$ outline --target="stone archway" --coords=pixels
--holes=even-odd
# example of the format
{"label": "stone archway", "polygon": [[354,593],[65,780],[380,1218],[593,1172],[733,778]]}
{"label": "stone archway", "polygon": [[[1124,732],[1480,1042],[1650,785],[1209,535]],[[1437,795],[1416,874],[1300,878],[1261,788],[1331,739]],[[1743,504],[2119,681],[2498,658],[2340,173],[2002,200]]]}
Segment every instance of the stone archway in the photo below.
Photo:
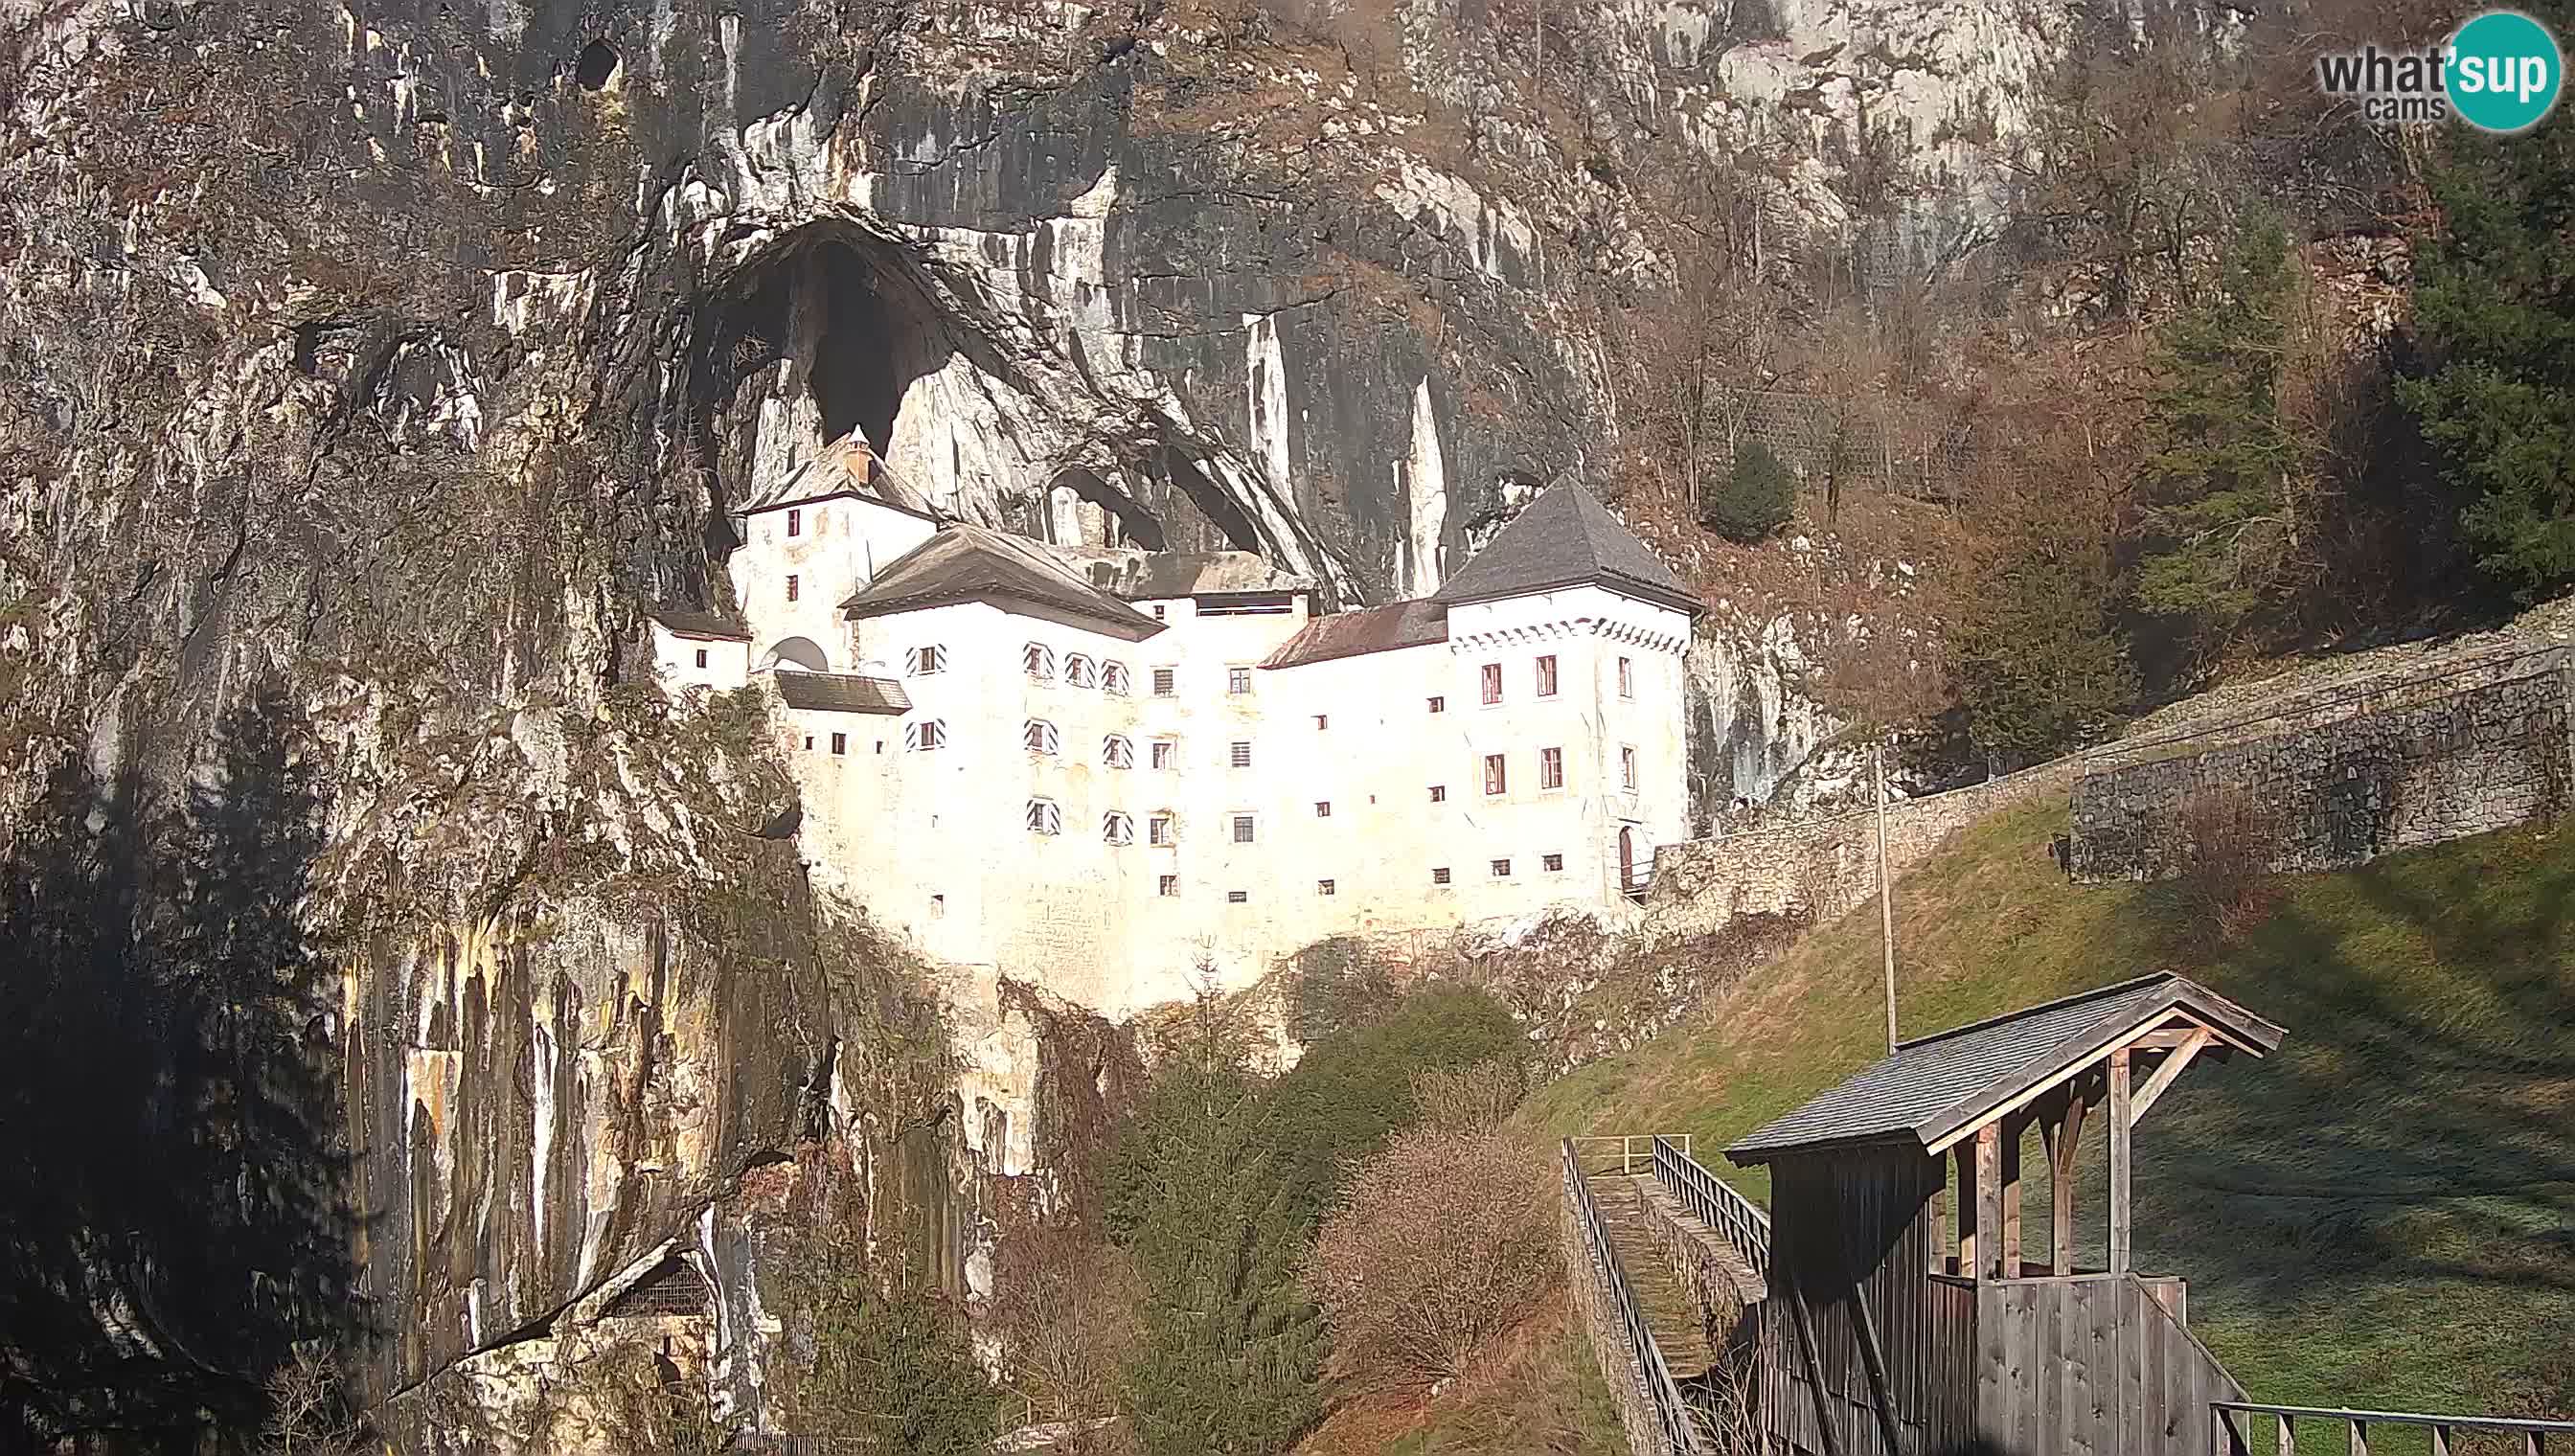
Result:
{"label": "stone archway", "polygon": [[799,636],[783,640],[772,646],[762,658],[759,668],[760,672],[795,671],[826,673],[830,670],[827,656],[821,647],[808,638]]}

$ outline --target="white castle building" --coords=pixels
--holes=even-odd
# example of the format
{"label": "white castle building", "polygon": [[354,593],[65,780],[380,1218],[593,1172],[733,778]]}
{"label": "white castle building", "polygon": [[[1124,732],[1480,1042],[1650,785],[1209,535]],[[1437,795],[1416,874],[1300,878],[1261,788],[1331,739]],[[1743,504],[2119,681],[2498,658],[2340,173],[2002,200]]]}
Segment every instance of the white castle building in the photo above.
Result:
{"label": "white castle building", "polygon": [[1453,926],[1560,902],[1606,907],[1642,885],[1655,845],[1686,835],[1681,658],[1699,602],[1586,492],[1562,485],[1540,496],[1431,598],[1318,617],[1311,587],[1247,554],[1180,555],[1057,548],[928,514],[858,446],[744,516],[731,565],[744,622],[674,611],[656,617],[657,664],[673,692],[773,683],[782,733],[805,796],[804,849],[817,870],[935,960],[1020,977],[1114,1017],[1187,995],[1202,956],[1238,985],[1322,938]]}

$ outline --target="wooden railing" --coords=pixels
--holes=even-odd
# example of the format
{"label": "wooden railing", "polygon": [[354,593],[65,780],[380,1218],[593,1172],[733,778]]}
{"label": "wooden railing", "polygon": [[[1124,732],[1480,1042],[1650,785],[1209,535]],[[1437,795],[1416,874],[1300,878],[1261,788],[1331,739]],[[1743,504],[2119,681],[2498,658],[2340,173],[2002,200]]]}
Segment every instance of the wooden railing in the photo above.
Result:
{"label": "wooden railing", "polygon": [[1585,1171],[1596,1172],[1614,1171],[1622,1175],[1640,1174],[1652,1171],[1653,1144],[1659,1140],[1676,1141],[1686,1157],[1690,1147],[1690,1134],[1649,1134],[1581,1135],[1564,1139],[1576,1149]]}
{"label": "wooden railing", "polygon": [[1722,1235],[1751,1272],[1766,1284],[1769,1278],[1770,1227],[1767,1213],[1690,1156],[1687,1134],[1677,1141],[1658,1134],[1651,1139],[1652,1170],[1658,1182],[1698,1219]]}
{"label": "wooden railing", "polygon": [[[2498,1433],[2517,1436],[2523,1456],[2540,1456],[2550,1447],[2549,1436],[2569,1437],[2555,1449],[2575,1451],[2575,1421],[2530,1420],[2490,1416],[2435,1415],[2336,1408],[2271,1405],[2239,1401],[2212,1401],[2218,1450],[2228,1456],[2252,1456],[2257,1448],[2257,1433],[2268,1427],[2276,1439],[2276,1456],[2294,1456],[2298,1449],[2297,1426],[2302,1422],[2329,1430],[2336,1424],[2343,1426],[2350,1456],[2368,1456],[2371,1429],[2389,1427],[2428,1430],[2432,1456],[2450,1456],[2460,1432]],[[2259,1447],[2272,1447],[2272,1440],[2259,1440]]]}
{"label": "wooden railing", "polygon": [[1624,1336],[1628,1353],[1641,1377],[1652,1420],[1667,1456],[1708,1456],[1708,1448],[1642,1314],[1576,1154],[1575,1139],[1564,1138],[1561,1148],[1561,1166],[1565,1195],[1580,1233],[1592,1287],[1606,1297]]}

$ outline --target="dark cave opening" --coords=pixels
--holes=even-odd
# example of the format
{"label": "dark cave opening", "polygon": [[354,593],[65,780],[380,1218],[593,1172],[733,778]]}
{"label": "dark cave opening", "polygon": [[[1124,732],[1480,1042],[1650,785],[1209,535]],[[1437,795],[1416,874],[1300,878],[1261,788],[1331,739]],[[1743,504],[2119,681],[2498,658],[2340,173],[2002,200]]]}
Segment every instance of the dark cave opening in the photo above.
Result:
{"label": "dark cave opening", "polygon": [[1107,545],[1118,547],[1132,547],[1151,552],[1166,551],[1166,534],[1161,523],[1143,504],[1104,482],[1096,472],[1077,466],[1058,476],[1049,494],[1059,491],[1070,492],[1075,498],[1104,512],[1109,528]]}
{"label": "dark cave opening", "polygon": [[616,50],[605,41],[595,39],[584,48],[579,57],[575,71],[575,80],[585,91],[595,92],[604,89],[616,74],[620,59]]}
{"label": "dark cave opening", "polygon": [[941,334],[927,301],[889,268],[852,247],[834,241],[812,250],[800,281],[821,311],[810,379],[827,438],[837,438],[857,427],[881,456],[889,454],[904,395],[911,384],[943,363],[948,351],[938,343]]}

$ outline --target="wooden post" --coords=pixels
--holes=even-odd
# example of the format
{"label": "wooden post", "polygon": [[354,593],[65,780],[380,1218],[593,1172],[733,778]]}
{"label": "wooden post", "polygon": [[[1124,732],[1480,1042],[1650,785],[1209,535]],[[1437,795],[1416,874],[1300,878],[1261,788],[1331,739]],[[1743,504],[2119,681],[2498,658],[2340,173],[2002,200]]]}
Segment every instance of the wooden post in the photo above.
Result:
{"label": "wooden post", "polygon": [[1881,920],[1887,1044],[1890,1056],[1897,1047],[1897,1030],[1894,950],[1892,941],[1891,896],[1886,848],[1886,806],[1883,744],[1879,744],[1873,755],[1875,775],[1875,849]]}
{"label": "wooden post", "polygon": [[1938,1156],[1933,1159],[1939,1183],[1931,1195],[1930,1269],[1934,1272],[1945,1272],[1944,1262],[1949,1250],[1950,1219],[1949,1214],[1949,1170],[1946,1156]]}
{"label": "wooden post", "polygon": [[2072,1274],[2075,1235],[2074,1194],[2077,1153],[2086,1107],[2082,1092],[2069,1087],[2066,1105],[2056,1125],[2051,1155],[2051,1270],[2060,1276]]}
{"label": "wooden post", "polygon": [[1972,1279],[1980,1276],[1977,1258],[1978,1233],[1977,1218],[1979,1206],[1973,1141],[1956,1144],[1957,1183],[1956,1209],[1958,1228],[1957,1275]]}
{"label": "wooden post", "polygon": [[1976,1134],[1977,1223],[1980,1235],[1974,1278],[1981,1280],[1996,1277],[2001,1265],[2003,1222],[1999,1122],[1987,1122]]}
{"label": "wooden post", "polygon": [[2129,1271],[2132,1236],[2131,1197],[2131,1096],[2129,1048],[2121,1047],[2110,1054],[2108,1081],[2109,1206],[2108,1269],[2114,1276]]}
{"label": "wooden post", "polygon": [[1815,1406],[1824,1456],[1841,1456],[1842,1449],[1834,1406],[1836,1392],[1830,1389],[1821,1369],[1816,1341],[1806,1301],[1792,1273],[1787,1284],[1787,1295],[1794,1330]]}
{"label": "wooden post", "polygon": [[2000,1143],[2000,1265],[2003,1278],[2018,1278],[2022,1272],[2022,1222],[2023,1214],[2022,1155],[2028,1124],[2024,1114],[2010,1114],[2003,1119]]}

